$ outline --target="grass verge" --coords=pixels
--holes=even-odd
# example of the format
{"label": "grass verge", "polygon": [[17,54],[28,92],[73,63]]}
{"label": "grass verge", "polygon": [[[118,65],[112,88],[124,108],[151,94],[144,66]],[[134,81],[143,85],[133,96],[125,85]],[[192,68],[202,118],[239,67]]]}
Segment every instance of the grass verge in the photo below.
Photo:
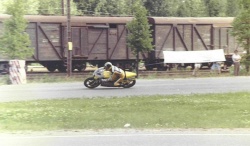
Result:
{"label": "grass verge", "polygon": [[250,128],[250,93],[244,92],[238,93],[216,94],[171,95],[160,95],[139,97],[141,96],[122,98],[103,98],[83,99],[77,98],[73,99],[53,100],[45,100],[21,102],[0,103],[0,131],[31,130],[36,130],[89,129],[122,128],[126,123],[130,123],[132,128]]}

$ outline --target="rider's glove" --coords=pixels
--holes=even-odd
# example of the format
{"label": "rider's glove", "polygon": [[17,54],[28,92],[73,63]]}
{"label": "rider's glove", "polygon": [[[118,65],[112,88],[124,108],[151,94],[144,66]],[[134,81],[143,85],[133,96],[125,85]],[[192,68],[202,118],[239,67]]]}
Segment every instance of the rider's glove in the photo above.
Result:
{"label": "rider's glove", "polygon": [[112,81],[112,76],[111,76],[106,80],[108,81]]}
{"label": "rider's glove", "polygon": [[107,82],[109,80],[107,79],[102,79],[101,78],[102,82]]}

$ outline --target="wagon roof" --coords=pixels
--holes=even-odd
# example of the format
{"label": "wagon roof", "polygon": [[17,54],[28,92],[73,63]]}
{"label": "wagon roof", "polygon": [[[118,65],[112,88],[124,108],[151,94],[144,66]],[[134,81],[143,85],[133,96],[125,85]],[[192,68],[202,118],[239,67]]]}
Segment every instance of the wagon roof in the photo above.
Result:
{"label": "wagon roof", "polygon": [[[213,24],[215,28],[216,27],[232,27],[231,25],[232,21],[233,23],[234,17],[148,17],[150,23],[153,24]],[[95,24],[102,23],[107,23],[124,24],[132,20],[134,18],[132,17],[106,17],[86,16],[71,16],[71,22],[74,23],[84,23],[82,24],[91,23]],[[25,18],[30,22],[35,22],[56,23],[66,23],[67,21],[67,16],[55,16],[35,15],[25,15]],[[10,17],[10,15],[2,14],[0,16],[0,21],[2,21]]]}
{"label": "wagon roof", "polygon": [[231,23],[233,22],[234,18],[235,17],[149,17],[149,19],[150,23],[155,24],[214,24],[216,26],[220,26],[231,27]]}
{"label": "wagon roof", "polygon": [[[134,18],[132,17],[107,17],[83,16],[71,16],[71,22],[76,23],[119,23],[117,24],[122,23],[120,24],[126,23],[132,20]],[[62,23],[66,23],[67,21],[67,16],[54,16],[36,15],[25,15],[24,17],[30,22],[41,22]],[[10,15],[0,15],[0,21],[1,21],[10,17]]]}

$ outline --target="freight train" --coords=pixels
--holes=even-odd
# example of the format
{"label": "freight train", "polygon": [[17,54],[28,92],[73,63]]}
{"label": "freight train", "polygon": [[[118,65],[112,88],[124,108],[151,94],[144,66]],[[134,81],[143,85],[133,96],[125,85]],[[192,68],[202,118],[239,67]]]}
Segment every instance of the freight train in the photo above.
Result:
{"label": "freight train", "polygon": [[[147,70],[157,69],[158,70],[165,70],[172,65],[162,63],[164,60],[163,51],[192,51],[203,50],[224,49],[225,55],[227,60],[225,63],[229,65],[231,64],[230,56],[237,45],[235,38],[230,35],[231,24],[234,18],[230,17],[200,17],[196,18],[192,17],[148,17],[148,21],[151,26],[153,39],[154,50],[147,53],[140,53],[139,57],[141,61],[143,61]],[[114,64],[125,69],[131,69],[134,67],[136,58],[127,44],[126,39],[129,32],[126,28],[126,24],[131,21],[134,17],[111,17],[77,16],[71,16],[71,37],[73,45],[72,56],[72,69],[75,70],[81,71],[85,69],[87,63],[97,66],[102,66],[106,61],[110,61]],[[27,64],[35,62],[39,63],[52,72],[57,69],[61,72],[65,72],[67,68],[66,68],[68,52],[67,25],[67,16],[52,16],[30,15],[26,15],[25,18],[28,22],[28,26],[26,30],[30,37],[31,43],[31,47],[34,48],[34,53],[32,57],[26,59]],[[10,17],[9,15],[0,15],[0,30],[4,29],[2,22]],[[0,55],[0,63],[6,63],[7,59]],[[186,67],[188,64],[184,64]]]}

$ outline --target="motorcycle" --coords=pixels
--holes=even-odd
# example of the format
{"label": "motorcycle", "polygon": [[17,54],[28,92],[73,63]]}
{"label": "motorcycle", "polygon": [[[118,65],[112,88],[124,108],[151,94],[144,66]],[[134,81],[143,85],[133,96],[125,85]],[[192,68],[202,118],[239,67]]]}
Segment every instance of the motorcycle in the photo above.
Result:
{"label": "motorcycle", "polygon": [[108,81],[108,80],[111,76],[111,72],[109,71],[105,71],[104,67],[101,67],[94,71],[94,72],[92,77],[88,77],[88,78],[84,80],[84,85],[88,88],[95,88],[99,86],[100,85],[106,87],[118,87],[129,88],[135,85],[136,83],[136,73],[131,72],[127,71],[123,71],[125,72],[125,77],[122,82],[121,82],[119,86],[114,86],[114,82],[116,81]]}

